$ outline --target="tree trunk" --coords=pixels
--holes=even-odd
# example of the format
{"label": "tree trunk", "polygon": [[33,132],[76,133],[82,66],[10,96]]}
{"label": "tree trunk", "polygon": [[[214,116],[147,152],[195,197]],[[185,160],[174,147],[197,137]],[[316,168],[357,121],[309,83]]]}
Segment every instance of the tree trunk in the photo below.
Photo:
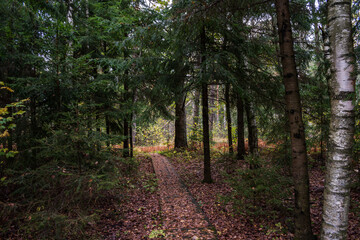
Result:
{"label": "tree trunk", "polygon": [[[221,119],[221,124],[220,126],[224,129],[228,128],[227,127],[226,114],[226,105],[223,105],[222,111],[221,112],[223,113]],[[224,132],[222,137],[225,137],[226,134]]]}
{"label": "tree trunk", "polygon": [[129,157],[129,126],[128,121],[125,117],[123,124],[124,135],[123,148],[123,157]]}
{"label": "tree trunk", "polygon": [[95,115],[96,127],[96,131],[100,133],[101,131],[100,126],[99,128],[100,114],[99,115],[98,111],[97,109]]}
{"label": "tree trunk", "polygon": [[[105,120],[106,130],[107,138],[109,138],[110,134],[110,124],[109,117],[107,113],[105,113]],[[106,140],[106,144],[109,148],[110,144],[110,141],[108,140]]]}
{"label": "tree trunk", "polygon": [[[134,150],[133,152],[134,148],[133,141],[133,125],[134,124],[130,123],[129,128],[129,134],[130,150],[130,156],[132,159],[134,155],[133,154]],[[133,118],[133,114],[131,114],[131,119]]]}
{"label": "tree trunk", "polygon": [[[136,137],[137,128],[136,119],[137,116],[135,110],[133,110],[132,117],[132,133],[131,131],[132,137],[133,145],[136,145],[137,140]],[[134,107],[136,103],[138,98],[137,96],[137,92],[138,91],[134,90],[133,97],[133,101]]]}
{"label": "tree trunk", "polygon": [[245,102],[245,108],[247,117],[248,127],[248,143],[249,153],[256,155],[258,154],[258,133],[256,119],[254,111],[254,107],[253,103],[247,100]]}
{"label": "tree trunk", "polygon": [[180,96],[177,97],[175,105],[175,118],[176,116],[175,123],[175,142],[174,147],[177,148],[187,148],[188,146],[187,141],[186,120],[186,108],[185,110],[186,94],[181,92]]}
{"label": "tree trunk", "polygon": [[[129,117],[128,115],[130,114],[125,114],[124,119],[123,125],[124,131],[123,151],[123,157],[129,157]],[[125,79],[124,84],[124,105],[125,107],[128,103],[128,99],[129,93],[128,94],[129,89],[128,88],[128,84],[127,79]]]}
{"label": "tree trunk", "polygon": [[55,95],[55,106],[56,112],[60,112],[61,104],[61,95],[60,76],[60,62],[59,38],[59,28],[57,23],[56,30],[55,42],[56,54],[56,75],[55,82],[56,80]]}
{"label": "tree trunk", "polygon": [[348,216],[350,201],[350,166],[352,159],[352,149],[354,142],[354,126],[355,122],[354,115],[355,77],[354,70],[355,69],[353,55],[354,51],[353,48],[351,18],[351,0],[328,0],[328,13],[330,46],[331,78],[329,82],[329,86],[331,103],[331,114],[329,146],[329,152],[326,167],[326,171],[323,212],[322,216],[323,220],[321,234],[321,239],[347,239]]}
{"label": "tree trunk", "polygon": [[[134,121],[134,111],[133,109],[130,118],[129,136],[130,144],[130,157],[133,158],[134,156],[134,143],[135,133],[134,129],[136,128],[136,125]],[[136,90],[134,90],[132,96],[132,103],[135,104],[136,100]]]}
{"label": "tree trunk", "polygon": [[204,178],[203,182],[207,183],[211,183],[212,181],[211,175],[210,160],[210,146],[209,125],[209,120],[208,107],[209,109],[208,102],[208,87],[206,83],[202,83],[202,107],[203,127],[203,135],[204,155]]}
{"label": "tree trunk", "polygon": [[[67,18],[68,22],[73,29],[74,26],[74,19],[73,10],[74,12],[73,5],[73,0],[67,0],[67,8],[68,6],[67,14]],[[73,49],[73,42],[71,38],[70,38],[68,42],[68,49],[67,56],[69,57],[73,57],[74,52]],[[73,31],[74,31],[72,28],[71,32],[73,35]]]}
{"label": "tree trunk", "polygon": [[237,147],[237,159],[239,160],[243,160],[245,155],[245,151],[244,132],[244,111],[243,102],[241,97],[238,93],[237,98],[237,133],[238,137],[237,142],[238,142]]}
{"label": "tree trunk", "polygon": [[196,129],[198,127],[200,115],[200,107],[199,109],[200,101],[200,92],[197,88],[195,91],[194,103],[193,120],[194,129]]}
{"label": "tree trunk", "polygon": [[200,136],[199,132],[200,130],[199,126],[200,114],[200,90],[198,89],[195,90],[193,113],[193,119],[192,134],[191,138],[193,142],[192,145],[195,146],[196,146],[197,143],[200,142]]}
{"label": "tree trunk", "polygon": [[210,155],[209,122],[209,116],[208,93],[208,88],[207,81],[205,78],[206,67],[205,64],[206,56],[205,58],[206,48],[206,39],[205,26],[203,26],[202,29],[200,36],[201,44],[201,51],[202,57],[201,55],[202,68],[201,72],[202,76],[202,107],[203,129],[203,134],[204,156],[204,177],[203,182],[206,183],[211,183],[212,181],[211,172],[210,159]]}
{"label": "tree trunk", "polygon": [[228,135],[229,153],[232,154],[233,154],[232,133],[232,124],[231,119],[230,102],[230,98],[229,93],[230,89],[230,85],[228,82],[225,86],[225,95],[226,113],[227,129]]}
{"label": "tree trunk", "polygon": [[290,134],[292,154],[292,173],[294,182],[295,200],[295,209],[294,213],[295,227],[295,239],[311,239],[313,238],[311,226],[309,196],[309,188],[308,165],[306,152],[305,133],[304,125],[302,119],[302,113],[297,75],[293,45],[292,31],[290,23],[289,0],[276,0],[276,9],[280,51],[283,74],[283,78],[285,89],[285,93],[286,109],[290,126]]}
{"label": "tree trunk", "polygon": [[210,89],[209,94],[210,92],[209,97],[211,99],[207,99],[209,100],[209,123],[210,141],[213,141],[214,135],[215,117],[215,104],[216,92],[215,87],[217,86],[211,85],[210,84],[209,91]]}
{"label": "tree trunk", "polygon": [[[123,157],[125,157],[125,158],[130,156],[129,145],[129,138],[130,140],[129,133],[129,119],[131,123],[130,116],[131,114],[127,113],[129,112],[125,110],[125,112],[123,122],[124,133],[123,150]],[[130,99],[129,88],[129,82],[128,74],[129,76],[129,71],[127,68],[124,73],[125,77],[123,85],[124,87],[124,96],[123,103],[125,108],[130,106],[127,105],[132,104],[129,102],[133,99]],[[124,49],[124,59],[127,59],[129,56],[126,49],[125,51]]]}
{"label": "tree trunk", "polygon": [[215,125],[218,129],[219,126],[220,116],[220,106],[219,91],[219,86],[221,85],[217,85],[216,88],[216,110],[215,121]]}
{"label": "tree trunk", "polygon": [[[95,116],[96,128],[96,132],[100,133],[98,134],[101,135],[101,130],[99,126],[100,117],[98,111],[96,110]],[[101,149],[101,142],[99,141],[95,148],[97,152],[98,150],[98,153]]]}

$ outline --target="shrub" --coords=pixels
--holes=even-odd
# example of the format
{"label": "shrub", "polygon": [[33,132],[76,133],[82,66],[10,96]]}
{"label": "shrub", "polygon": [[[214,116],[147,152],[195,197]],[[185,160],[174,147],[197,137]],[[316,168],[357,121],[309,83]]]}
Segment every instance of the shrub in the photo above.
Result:
{"label": "shrub", "polygon": [[88,116],[77,111],[69,111],[61,116],[58,122],[49,124],[46,129],[47,135],[38,141],[36,146],[31,147],[30,151],[37,152],[33,156],[33,164],[27,164],[24,159],[20,158],[10,167],[4,170],[4,177],[0,182],[0,239],[12,237],[8,234],[13,234],[17,237],[24,236],[28,239],[82,239],[86,237],[86,228],[99,217],[96,213],[98,201],[106,201],[109,195],[113,198],[120,200],[124,195],[123,188],[127,186],[127,177],[137,169],[138,163],[133,159],[120,157],[121,153],[105,145],[118,140],[92,129],[87,121]]}
{"label": "shrub", "polygon": [[[33,170],[29,169],[26,172],[9,170],[6,173],[8,178],[2,182],[2,189],[8,190],[8,195],[6,199],[1,199],[0,210],[0,222],[3,227],[0,236],[5,237],[11,226],[17,226],[17,230],[20,235],[28,236],[32,236],[37,239],[59,239],[70,238],[74,236],[83,236],[85,227],[98,216],[88,209],[96,209],[95,206],[98,201],[107,196],[109,190],[121,192],[121,187],[125,185],[121,180],[115,159],[104,162],[96,168],[86,170],[81,173],[70,165],[61,165],[56,161],[52,161]],[[119,193],[117,196],[122,197]]]}
{"label": "shrub", "polygon": [[[15,129],[16,125],[13,120],[18,116],[24,115],[25,111],[18,109],[25,106],[23,105],[30,99],[24,99],[19,101],[10,103],[4,106],[0,106],[0,140],[3,140],[0,149],[0,177],[2,177],[4,168],[7,163],[6,159],[14,157],[19,151],[13,150],[13,144],[12,140],[8,140],[11,138],[11,131]],[[3,91],[10,92],[15,92],[11,88],[7,87],[4,83],[0,81],[0,93],[3,94]]]}
{"label": "shrub", "polygon": [[232,202],[235,212],[247,214],[265,214],[269,211],[284,209],[284,201],[290,198],[291,194],[291,183],[290,178],[285,176],[282,173],[282,169],[276,165],[267,162],[259,157],[250,155],[250,156],[245,157],[245,161],[252,166],[258,166],[252,169],[249,168],[245,169],[238,169],[231,175],[227,175],[227,181],[233,189],[230,196],[224,197],[225,202]]}

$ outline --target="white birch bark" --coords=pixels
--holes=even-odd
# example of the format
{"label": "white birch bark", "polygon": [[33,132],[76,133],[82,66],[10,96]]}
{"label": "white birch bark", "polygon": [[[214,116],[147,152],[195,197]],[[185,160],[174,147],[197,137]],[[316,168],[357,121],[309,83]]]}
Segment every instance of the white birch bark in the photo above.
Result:
{"label": "white birch bark", "polygon": [[68,57],[72,57],[73,55],[73,42],[72,38],[74,25],[73,10],[74,12],[73,5],[73,0],[68,0],[67,2],[68,8],[66,16],[68,21],[68,23],[71,27],[71,34],[70,38],[68,42],[68,48],[67,55]]}
{"label": "white birch bark", "polygon": [[328,240],[347,239],[348,216],[350,201],[350,165],[352,158],[352,150],[354,139],[354,106],[353,102],[355,94],[355,86],[353,50],[353,45],[351,29],[351,0],[328,0],[328,19],[330,44],[331,78],[329,84],[331,103],[331,116],[329,146],[329,151],[326,169],[326,178],[324,195],[323,220],[321,234],[321,239]]}

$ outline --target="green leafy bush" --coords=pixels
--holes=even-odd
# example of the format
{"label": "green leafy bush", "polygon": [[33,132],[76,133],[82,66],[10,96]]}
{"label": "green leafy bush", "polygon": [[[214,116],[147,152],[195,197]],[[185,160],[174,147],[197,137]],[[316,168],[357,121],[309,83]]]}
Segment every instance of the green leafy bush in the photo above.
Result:
{"label": "green leafy bush", "polygon": [[165,145],[168,145],[173,142],[173,135],[172,133],[168,131],[169,127],[169,125],[173,125],[171,120],[158,119],[153,125],[137,126],[137,130],[136,145],[143,146]]}
{"label": "green leafy bush", "polygon": [[[4,106],[0,106],[0,140],[5,139],[10,137],[10,132],[17,126],[14,122],[15,118],[24,114],[26,112],[18,108],[24,107],[24,104],[30,99],[24,99],[19,101],[10,103]],[[12,142],[6,144],[0,146],[0,176],[2,176],[2,171],[6,162],[4,158],[12,158],[19,152],[12,149]],[[4,83],[0,81],[0,93],[3,94],[2,92],[4,91],[11,92],[15,92],[11,88],[7,87]],[[11,146],[5,146],[9,144]],[[6,143],[8,141],[3,142]]]}

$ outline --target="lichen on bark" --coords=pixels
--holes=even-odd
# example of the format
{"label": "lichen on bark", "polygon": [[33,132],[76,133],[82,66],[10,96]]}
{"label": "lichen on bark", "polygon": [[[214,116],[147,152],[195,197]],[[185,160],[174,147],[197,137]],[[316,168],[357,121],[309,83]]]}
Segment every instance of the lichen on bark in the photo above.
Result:
{"label": "lichen on bark", "polygon": [[323,220],[321,234],[321,239],[325,240],[347,239],[348,216],[350,201],[350,166],[352,159],[352,149],[354,141],[354,123],[355,125],[354,112],[355,80],[354,76],[353,47],[351,29],[351,0],[328,0],[328,16],[330,47],[331,77],[329,84],[331,103],[331,115],[328,157],[326,165],[326,174],[324,196],[323,214],[322,218]]}

